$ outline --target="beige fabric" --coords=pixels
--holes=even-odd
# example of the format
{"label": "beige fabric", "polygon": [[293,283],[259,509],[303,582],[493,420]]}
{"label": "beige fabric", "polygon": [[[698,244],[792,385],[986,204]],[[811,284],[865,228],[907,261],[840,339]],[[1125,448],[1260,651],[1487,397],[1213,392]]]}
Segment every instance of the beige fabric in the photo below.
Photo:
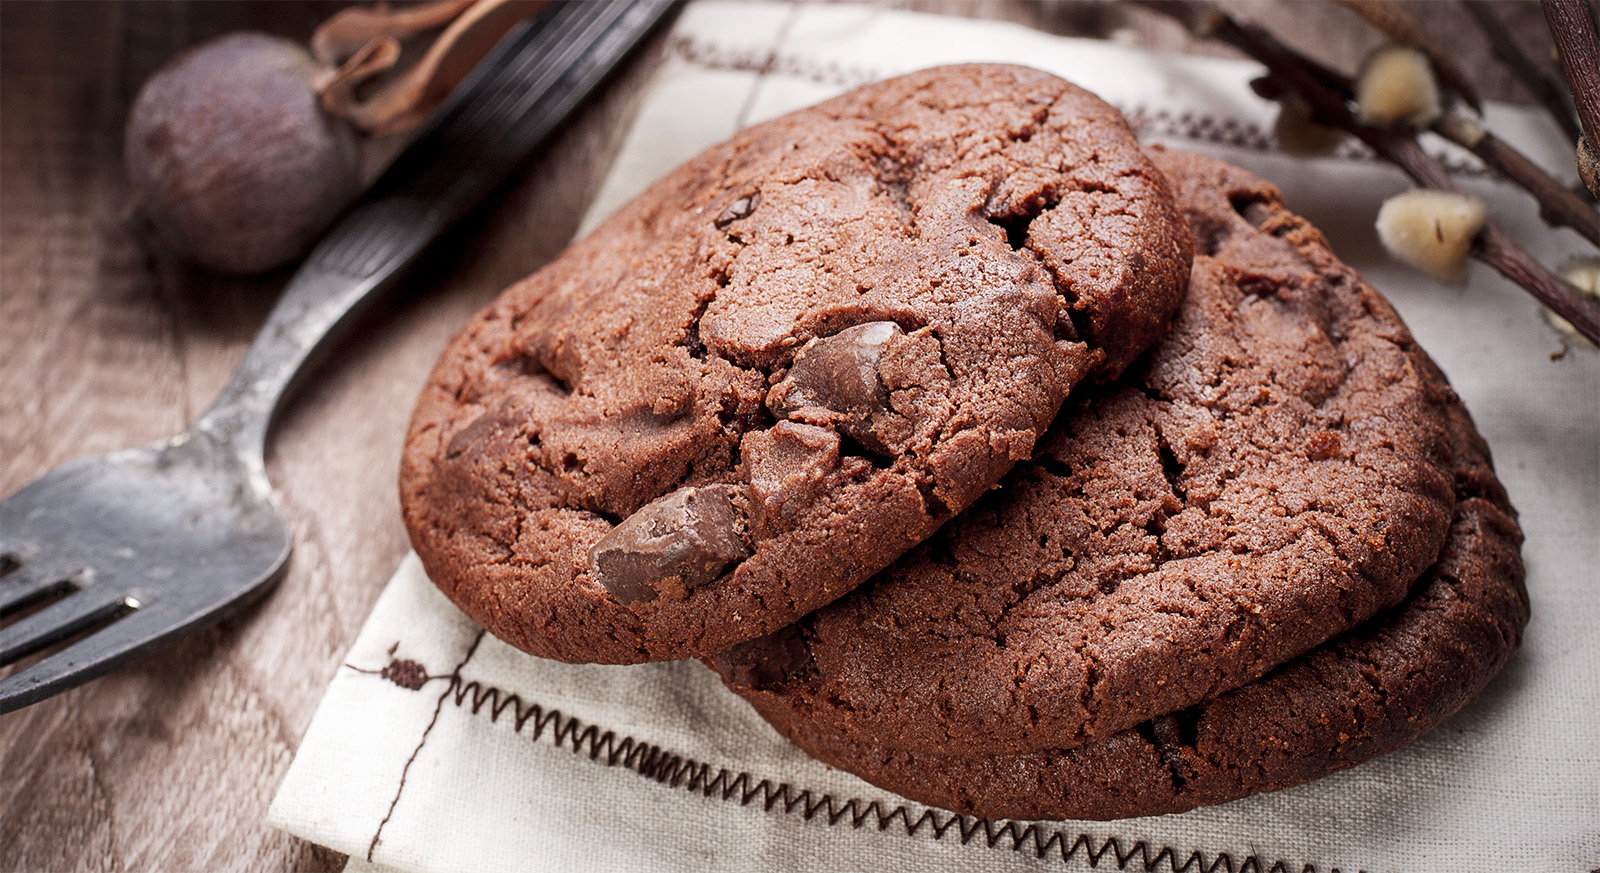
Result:
{"label": "beige fabric", "polygon": [[[482,870],[1010,870],[1061,869],[1200,870],[1590,870],[1600,865],[1600,587],[1596,513],[1600,511],[1600,354],[1579,350],[1552,361],[1562,345],[1524,293],[1477,265],[1466,289],[1448,288],[1386,262],[1370,225],[1380,200],[1408,186],[1398,172],[1362,159],[1291,160],[1266,151],[1272,110],[1249,93],[1250,64],[1149,54],[1123,47],[1046,37],[1006,25],[949,20],[861,7],[698,3],[677,24],[669,62],[647,98],[593,210],[603,216],[668,168],[745,124],[802,106],[864,81],[933,64],[965,60],[1009,60],[1049,69],[1100,93],[1138,120],[1146,138],[1215,153],[1283,185],[1289,205],[1324,227],[1338,252],[1390,296],[1463,395],[1496,453],[1498,468],[1522,514],[1534,614],[1524,649],[1481,699],[1429,735],[1393,755],[1304,786],[1181,815],[1106,823],[988,824],[925,809],[809,759],[788,745],[695,662],[624,668],[564,665],[530,658],[484,635],[439,595],[409,558],[390,583],[328,692],[271,809],[269,823],[352,856],[349,870],[463,871]],[[1464,181],[1546,263],[1583,251],[1576,235],[1546,230],[1516,193],[1479,177]],[[1534,114],[1496,107],[1489,122],[1550,166],[1569,167],[1560,139]]]}

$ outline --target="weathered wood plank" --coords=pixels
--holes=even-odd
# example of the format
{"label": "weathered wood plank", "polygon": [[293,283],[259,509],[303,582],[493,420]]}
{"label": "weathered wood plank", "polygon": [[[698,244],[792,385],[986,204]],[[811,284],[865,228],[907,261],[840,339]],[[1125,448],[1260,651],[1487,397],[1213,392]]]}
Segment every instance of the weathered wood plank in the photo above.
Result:
{"label": "weathered wood plank", "polygon": [[[145,662],[0,720],[0,868],[49,870],[338,869],[343,857],[266,828],[261,820],[322,691],[406,546],[393,487],[400,441],[412,401],[438,350],[464,319],[505,285],[551,258],[567,239],[603,170],[619,128],[655,61],[650,56],[631,66],[617,87],[586,110],[497,205],[481,210],[407,278],[401,295],[349,337],[290,408],[275,435],[269,468],[293,525],[297,548],[286,578],[265,602]],[[38,3],[0,2],[0,493],[8,494],[61,461],[174,433],[209,402],[241,355],[285,277],[219,280],[154,251],[127,220],[129,194],[120,167],[120,132],[137,85],[164,59],[185,46],[230,29],[267,29],[303,40],[336,3]],[[1014,19],[1049,31],[1104,36],[1128,27],[1164,48],[1220,52],[1139,10],[1097,4],[928,0],[907,5],[956,14]],[[1288,36],[1310,34],[1332,62],[1348,65],[1374,41],[1341,9],[1302,3],[1234,4]],[[1539,39],[1537,11],[1512,3],[1497,8],[1520,35]],[[1447,24],[1473,69],[1491,69],[1467,23]],[[1524,100],[1514,85],[1495,79],[1485,88],[1491,96]]]}

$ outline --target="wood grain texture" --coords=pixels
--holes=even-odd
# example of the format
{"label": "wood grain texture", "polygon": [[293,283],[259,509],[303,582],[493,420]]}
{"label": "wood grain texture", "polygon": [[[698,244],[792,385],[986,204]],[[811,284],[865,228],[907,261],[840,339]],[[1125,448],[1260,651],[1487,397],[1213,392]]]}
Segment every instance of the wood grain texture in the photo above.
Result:
{"label": "wood grain texture", "polygon": [[[357,328],[293,402],[274,434],[268,467],[293,528],[297,548],[280,586],[260,604],[141,663],[0,720],[0,870],[330,870],[342,867],[343,856],[264,827],[264,813],[329,679],[406,547],[394,485],[401,439],[412,402],[439,349],[473,310],[560,251],[599,180],[630,108],[660,57],[659,39],[601,98],[591,103],[498,202],[477,211],[409,274],[395,298]],[[181,430],[221,387],[270,306],[286,275],[227,280],[187,267],[161,251],[133,221],[120,158],[122,125],[137,87],[164,59],[182,48],[231,29],[263,29],[302,40],[336,5],[324,3],[36,3],[0,2],[0,493],[9,494],[49,468],[75,457],[143,442]],[[933,0],[906,5],[953,14],[1011,19],[1056,33],[1108,36],[1124,29],[1161,48],[1221,54],[1144,11],[1094,3]],[[1229,3],[1346,69],[1375,41],[1349,14],[1330,5]],[[1493,69],[1470,25],[1447,23],[1472,69]],[[1520,3],[1496,11],[1534,43],[1540,36]],[[1514,84],[1495,75],[1484,87],[1490,96],[1522,100]]]}

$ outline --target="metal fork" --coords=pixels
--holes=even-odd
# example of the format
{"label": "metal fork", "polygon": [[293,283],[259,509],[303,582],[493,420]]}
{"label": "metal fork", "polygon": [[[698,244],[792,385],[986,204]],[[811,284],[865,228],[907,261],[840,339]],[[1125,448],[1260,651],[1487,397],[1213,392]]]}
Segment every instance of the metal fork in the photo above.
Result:
{"label": "metal fork", "polygon": [[318,345],[416,257],[427,243],[504,180],[675,4],[658,0],[578,2],[555,5],[502,41],[428,128],[317,247],[293,278],[221,396],[186,432],[146,446],[73,461],[46,474],[0,504],[0,617],[14,616],[54,596],[61,599],[0,628],[0,667],[99,626],[85,637],[0,681],[0,713],[14,710],[105,673],[222,617],[261,594],[278,578],[292,547],[291,535],[265,474],[264,448],[275,411]]}

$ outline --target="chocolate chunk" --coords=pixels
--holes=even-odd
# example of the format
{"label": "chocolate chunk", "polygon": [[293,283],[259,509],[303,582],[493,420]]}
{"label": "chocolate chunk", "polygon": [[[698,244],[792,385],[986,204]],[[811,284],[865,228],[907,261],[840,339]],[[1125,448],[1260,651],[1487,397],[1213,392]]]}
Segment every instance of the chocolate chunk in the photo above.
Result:
{"label": "chocolate chunk", "polygon": [[492,412],[481,415],[452,435],[445,448],[445,459],[457,458],[475,444],[480,443],[496,429],[499,423],[499,416]]}
{"label": "chocolate chunk", "polygon": [[833,422],[838,430],[856,440],[871,450],[887,454],[893,454],[876,432],[877,418],[889,412],[889,394],[879,375],[880,363],[891,340],[905,334],[896,323],[884,321],[855,325],[831,336],[814,339],[800,351],[776,395],[776,413],[786,417],[810,406],[838,413]]}
{"label": "chocolate chunk", "polygon": [[663,593],[682,599],[692,590],[717,579],[727,566],[750,555],[736,530],[739,518],[726,485],[681,488],[642,507],[617,526],[590,551],[590,571],[617,601],[627,604],[652,600]]}
{"label": "chocolate chunk", "polygon": [[712,665],[731,685],[744,690],[760,690],[780,687],[796,681],[801,681],[815,672],[812,653],[798,625],[790,625],[769,635],[742,643],[725,652],[712,657]]}
{"label": "chocolate chunk", "polygon": [[724,229],[734,221],[748,217],[754,211],[760,200],[759,191],[737,200],[716,217],[713,224],[719,229]]}

